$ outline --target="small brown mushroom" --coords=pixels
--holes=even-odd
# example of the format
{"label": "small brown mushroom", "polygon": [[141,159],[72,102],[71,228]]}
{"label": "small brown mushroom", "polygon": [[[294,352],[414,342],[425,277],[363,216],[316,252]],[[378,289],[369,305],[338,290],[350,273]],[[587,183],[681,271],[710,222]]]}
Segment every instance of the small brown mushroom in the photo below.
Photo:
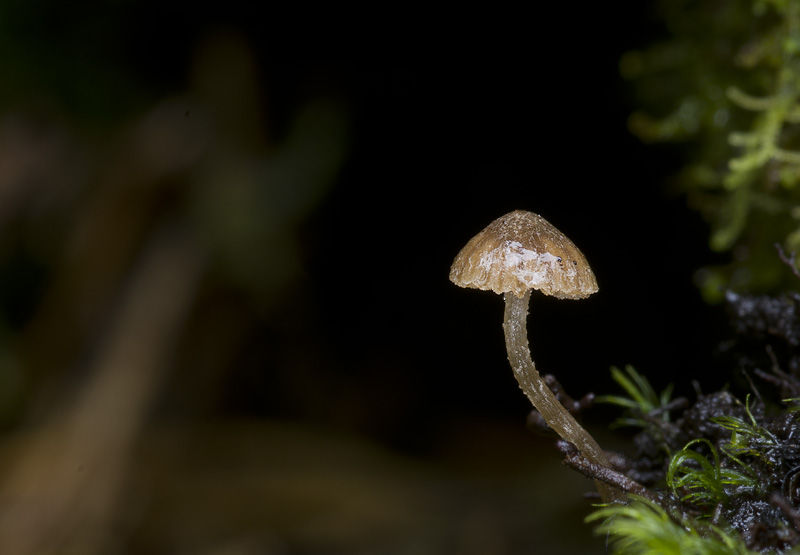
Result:
{"label": "small brown mushroom", "polygon": [[[456,257],[450,271],[450,280],[458,286],[488,290],[504,295],[505,305],[504,327],[508,357],[520,387],[547,422],[563,439],[573,444],[588,461],[597,465],[610,468],[608,457],[593,438],[558,401],[541,377],[532,361],[528,344],[526,324],[531,290],[535,289],[557,298],[580,299],[587,297],[598,290],[596,279],[583,254],[566,236],[541,216],[530,212],[518,210],[497,219],[469,241]],[[595,481],[604,501],[622,500],[622,493],[601,482]]]}

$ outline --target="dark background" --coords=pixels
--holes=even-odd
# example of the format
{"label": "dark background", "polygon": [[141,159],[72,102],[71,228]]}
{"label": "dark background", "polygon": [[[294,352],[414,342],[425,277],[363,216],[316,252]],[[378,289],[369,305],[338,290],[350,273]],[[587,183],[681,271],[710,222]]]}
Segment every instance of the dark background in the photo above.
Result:
{"label": "dark background", "polygon": [[714,260],[707,247],[707,228],[676,190],[670,193],[667,180],[680,166],[680,149],[642,144],[627,132],[626,121],[633,102],[630,86],[619,78],[616,65],[622,52],[645,45],[663,32],[646,3],[632,10],[581,7],[581,17],[550,5],[535,16],[461,11],[451,14],[400,13],[380,16],[353,28],[359,46],[338,42],[336,30],[321,30],[320,48],[298,55],[299,67],[274,67],[276,87],[293,70],[338,84],[353,104],[353,149],[333,190],[302,227],[306,268],[312,316],[304,325],[315,348],[329,353],[335,372],[371,402],[369,424],[410,448],[424,448],[432,423],[463,414],[520,415],[527,407],[506,367],[501,328],[502,301],[489,293],[456,289],[447,279],[450,262],[466,241],[497,216],[519,207],[542,214],[571,237],[586,254],[598,278],[601,293],[583,302],[558,301],[533,295],[530,326],[532,352],[543,371],[555,373],[575,396],[590,391],[610,392],[609,365],[632,364],[651,378],[658,391],[671,381],[687,392],[690,380],[713,374],[715,341],[724,330],[718,308],[705,307],[693,283],[693,272]]}
{"label": "dark background", "polygon": [[[149,497],[125,488],[117,527],[129,531],[104,543],[132,552],[199,552],[222,537],[256,537],[252,553],[405,553],[388,540],[430,528],[399,524],[389,532],[353,516],[355,539],[342,524],[311,535],[307,519],[355,505],[364,490],[407,516],[412,510],[370,481],[337,492],[345,469],[367,477],[384,464],[338,453],[377,448],[404,472],[385,471],[385,480],[404,490],[410,463],[443,514],[477,504],[486,509],[469,517],[495,523],[505,542],[485,536],[472,551],[421,535],[430,552],[527,553],[528,542],[570,552],[569,539],[542,521],[549,512],[573,530],[590,509],[579,496],[592,486],[560,465],[551,443],[524,430],[528,404],[515,383],[504,353],[501,298],[488,292],[459,289],[448,281],[449,265],[462,246],[490,221],[516,208],[538,212],[569,236],[588,257],[601,291],[585,301],[560,301],[533,294],[529,327],[531,350],[541,372],[554,373],[572,395],[618,393],[608,368],[632,363],[659,391],[670,383],[691,396],[693,379],[710,392],[730,379],[713,353],[727,333],[721,308],[705,306],[692,280],[697,269],[716,260],[707,247],[707,227],[668,183],[682,163],[680,148],[642,144],[628,133],[626,119],[636,105],[631,86],[618,76],[619,56],[667,35],[652,4],[550,3],[532,8],[369,6],[359,8],[147,1],[135,3],[8,3],[0,14],[6,43],[3,125],[19,125],[29,137],[65,136],[57,160],[81,161],[67,180],[60,168],[5,181],[14,192],[34,183],[2,217],[4,346],[20,363],[0,378],[21,384],[4,401],[5,450],[20,454],[21,469],[57,463],[14,437],[51,437],[40,432],[67,420],[64,415],[104,368],[92,368],[125,288],[136,281],[135,266],[166,225],[191,235],[205,262],[193,306],[150,393],[131,444],[159,456],[129,455],[120,483],[146,485]],[[171,173],[127,183],[139,171],[136,132],[170,98],[186,123],[210,121],[208,146]],[[335,169],[305,188],[292,181],[322,165],[335,143],[315,143],[317,119],[309,118],[310,140],[296,130],[306,107],[328,105],[343,144]],[[606,406],[583,415],[606,440],[623,449],[627,435],[602,432],[618,412]],[[141,148],[168,153],[182,144],[166,127]],[[441,527],[460,522],[452,537],[462,537],[472,521],[451,517]],[[94,422],[115,422],[113,399]],[[38,521],[31,536],[63,538],[45,533],[53,523]],[[6,472],[4,491],[14,492],[18,474]],[[568,514],[552,510],[554,498],[570,507]],[[209,507],[206,523],[194,513],[197,506]],[[544,497],[541,480],[560,486]],[[207,524],[231,520],[224,533]],[[126,508],[141,507],[134,519]]]}

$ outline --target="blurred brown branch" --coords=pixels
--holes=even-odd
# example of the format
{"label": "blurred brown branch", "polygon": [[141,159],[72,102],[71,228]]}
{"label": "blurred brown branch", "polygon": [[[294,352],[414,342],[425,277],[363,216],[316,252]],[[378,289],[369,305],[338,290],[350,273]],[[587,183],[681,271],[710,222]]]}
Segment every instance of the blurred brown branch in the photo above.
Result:
{"label": "blurred brown branch", "polygon": [[[48,267],[49,277],[16,340],[26,385],[19,417],[20,429],[0,437],[0,552],[16,555],[113,552],[124,546],[130,503],[144,502],[139,496],[129,497],[131,481],[140,475],[135,449],[146,436],[154,400],[169,394],[172,379],[182,385],[181,402],[218,395],[218,385],[235,362],[241,333],[254,323],[253,313],[278,300],[301,270],[296,229],[332,182],[347,147],[346,113],[338,100],[311,95],[287,118],[286,137],[276,138],[264,120],[265,97],[258,68],[246,42],[234,31],[212,33],[195,54],[188,91],[161,101],[131,122],[116,122],[93,135],[54,113],[38,117],[21,110],[0,117],[0,264],[10,248],[24,249]],[[230,290],[243,299],[237,307],[224,304]],[[185,367],[197,362],[202,376]]]}
{"label": "blurred brown branch", "polygon": [[17,438],[10,465],[0,488],[0,542],[5,552],[21,555],[71,552],[88,554],[106,552],[119,529],[118,519],[125,500],[121,496],[132,463],[131,450],[153,399],[169,366],[176,339],[191,306],[203,265],[202,258],[187,238],[166,231],[155,236],[135,268],[92,363],[89,379],[62,413],[55,413],[39,428]]}

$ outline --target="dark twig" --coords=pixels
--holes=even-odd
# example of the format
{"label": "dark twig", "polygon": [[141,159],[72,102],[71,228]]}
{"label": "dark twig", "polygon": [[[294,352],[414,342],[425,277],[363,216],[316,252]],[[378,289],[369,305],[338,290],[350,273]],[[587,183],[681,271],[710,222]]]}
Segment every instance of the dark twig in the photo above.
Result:
{"label": "dark twig", "polygon": [[[763,400],[758,389],[746,369],[743,373],[751,388],[751,389],[760,402],[763,404]],[[756,367],[755,373],[760,377],[766,381],[772,381],[765,377],[766,373]]]}
{"label": "dark twig", "polygon": [[770,502],[772,505],[777,507],[789,518],[796,530],[800,530],[800,515],[787,501],[783,496],[776,492],[770,497]]}
{"label": "dark twig", "polygon": [[793,274],[796,278],[800,279],[800,271],[797,267],[795,263],[795,254],[793,251],[788,258],[779,242],[775,242],[775,247],[782,262],[788,266],[791,270]]}
{"label": "dark twig", "polygon": [[586,410],[592,406],[595,396],[593,393],[587,393],[584,397],[577,401],[567,394],[566,391],[554,375],[547,374],[542,377],[546,384],[561,403],[574,417]]}
{"label": "dark twig", "polygon": [[[557,379],[551,373],[541,376],[545,383],[565,409],[576,418],[580,417],[581,412],[591,407],[596,396],[592,393],[588,393],[578,401],[569,396],[566,391]],[[545,435],[555,435],[555,433],[548,424],[544,416],[534,408],[530,412],[527,418],[527,426],[538,434]]]}
{"label": "dark twig", "polygon": [[652,417],[656,417],[660,416],[664,413],[682,409],[685,409],[689,407],[689,402],[687,398],[683,397],[679,397],[674,399],[667,404],[661,407],[658,407],[647,413],[647,416]]}
{"label": "dark twig", "polygon": [[645,487],[627,476],[617,471],[610,468],[597,465],[589,461],[584,457],[570,444],[563,440],[557,441],[557,447],[564,456],[564,463],[583,474],[583,475],[592,479],[601,481],[613,487],[618,488],[628,494],[634,494],[658,503],[660,499]]}

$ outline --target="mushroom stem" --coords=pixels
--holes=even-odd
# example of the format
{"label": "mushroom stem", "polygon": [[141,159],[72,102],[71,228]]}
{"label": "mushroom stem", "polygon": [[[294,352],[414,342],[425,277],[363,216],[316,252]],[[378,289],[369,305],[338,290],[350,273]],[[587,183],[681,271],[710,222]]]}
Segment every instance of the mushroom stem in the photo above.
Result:
{"label": "mushroom stem", "polygon": [[[575,419],[557,399],[538,373],[532,360],[527,339],[527,318],[530,296],[530,289],[521,298],[510,292],[504,293],[505,303],[504,330],[509,361],[520,386],[533,405],[542,415],[553,430],[563,439],[573,444],[588,461],[602,467],[610,468],[609,459],[594,439]],[[594,480],[604,502],[623,500],[622,493],[604,483]]]}

